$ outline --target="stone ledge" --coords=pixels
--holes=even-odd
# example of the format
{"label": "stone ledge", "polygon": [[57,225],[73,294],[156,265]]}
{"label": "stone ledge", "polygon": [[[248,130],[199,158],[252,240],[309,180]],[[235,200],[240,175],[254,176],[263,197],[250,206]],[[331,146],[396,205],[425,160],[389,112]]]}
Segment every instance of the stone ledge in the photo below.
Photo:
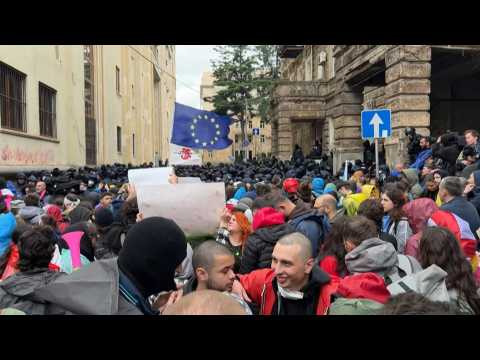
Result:
{"label": "stone ledge", "polygon": [[400,78],[430,78],[431,72],[431,64],[428,62],[401,62],[386,69],[385,76],[385,80],[387,84],[389,84]]}
{"label": "stone ledge", "polygon": [[21,137],[37,140],[39,140],[53,143],[60,144],[60,141],[56,139],[35,135],[33,135],[13,130],[5,129],[0,129],[0,134],[4,134]]}
{"label": "stone ledge", "polygon": [[431,49],[429,45],[400,45],[387,52],[385,59],[385,63],[387,68],[392,66],[403,61],[414,62],[431,61]]}
{"label": "stone ledge", "polygon": [[385,97],[389,98],[393,96],[402,94],[402,95],[425,94],[430,94],[431,90],[431,86],[430,79],[424,78],[411,78],[407,79],[403,78],[400,78],[388,84],[385,88]]}
{"label": "stone ledge", "polygon": [[395,112],[407,110],[410,111],[430,111],[430,103],[428,95],[398,95],[386,99],[386,103],[387,107],[391,109],[392,113]]}

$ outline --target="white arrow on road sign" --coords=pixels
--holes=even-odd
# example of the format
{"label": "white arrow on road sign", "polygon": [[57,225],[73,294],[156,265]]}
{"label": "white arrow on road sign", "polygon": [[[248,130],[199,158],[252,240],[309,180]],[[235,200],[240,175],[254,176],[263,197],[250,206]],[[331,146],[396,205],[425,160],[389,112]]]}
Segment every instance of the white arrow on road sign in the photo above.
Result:
{"label": "white arrow on road sign", "polygon": [[374,126],[374,138],[379,138],[380,136],[380,125],[383,125],[383,121],[382,120],[376,112],[369,124]]}

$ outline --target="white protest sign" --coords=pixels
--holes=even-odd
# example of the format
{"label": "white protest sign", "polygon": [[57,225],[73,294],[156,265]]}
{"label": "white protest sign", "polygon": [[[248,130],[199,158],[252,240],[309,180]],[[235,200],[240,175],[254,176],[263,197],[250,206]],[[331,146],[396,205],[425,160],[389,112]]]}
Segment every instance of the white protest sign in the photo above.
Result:
{"label": "white protest sign", "polygon": [[201,183],[201,179],[196,177],[177,177],[178,183],[179,184],[200,183]]}
{"label": "white protest sign", "polygon": [[190,236],[215,235],[218,228],[220,216],[225,206],[225,187],[223,183],[187,183],[189,184],[161,185],[143,185],[137,188],[137,198],[139,211],[143,213],[145,218],[157,216],[173,219],[185,233]]}
{"label": "white protest sign", "polygon": [[199,153],[191,148],[174,144],[170,144],[170,155],[169,160],[170,164],[175,165],[202,165],[202,159]]}
{"label": "white protest sign", "polygon": [[129,183],[131,183],[136,187],[147,185],[154,185],[169,184],[168,180],[170,175],[174,172],[172,167],[161,167],[159,168],[135,169],[128,171],[128,175]]}

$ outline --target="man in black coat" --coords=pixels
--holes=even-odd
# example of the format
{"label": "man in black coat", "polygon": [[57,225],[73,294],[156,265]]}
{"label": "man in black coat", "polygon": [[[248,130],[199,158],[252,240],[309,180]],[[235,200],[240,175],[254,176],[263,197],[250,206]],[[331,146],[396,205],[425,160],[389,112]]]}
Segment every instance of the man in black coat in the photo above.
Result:
{"label": "man in black coat", "polygon": [[255,212],[253,223],[253,228],[254,232],[249,236],[246,242],[242,257],[239,273],[245,274],[258,269],[271,267],[272,253],[274,248],[278,240],[284,236],[295,231],[294,227],[285,222],[284,216],[281,212],[277,211],[272,208],[265,207],[260,209],[256,209],[262,206],[262,198],[254,201],[253,208]]}

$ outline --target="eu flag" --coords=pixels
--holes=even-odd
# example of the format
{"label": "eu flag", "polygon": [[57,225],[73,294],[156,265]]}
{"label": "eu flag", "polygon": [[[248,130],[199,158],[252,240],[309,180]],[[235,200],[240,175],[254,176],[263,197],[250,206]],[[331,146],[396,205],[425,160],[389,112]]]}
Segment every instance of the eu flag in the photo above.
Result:
{"label": "eu flag", "polygon": [[175,109],[171,143],[188,147],[210,150],[217,150],[226,148],[232,144],[232,140],[228,138],[230,129],[229,127],[232,121],[230,117],[226,116],[221,116],[213,112],[200,110],[177,103],[175,103]]}

